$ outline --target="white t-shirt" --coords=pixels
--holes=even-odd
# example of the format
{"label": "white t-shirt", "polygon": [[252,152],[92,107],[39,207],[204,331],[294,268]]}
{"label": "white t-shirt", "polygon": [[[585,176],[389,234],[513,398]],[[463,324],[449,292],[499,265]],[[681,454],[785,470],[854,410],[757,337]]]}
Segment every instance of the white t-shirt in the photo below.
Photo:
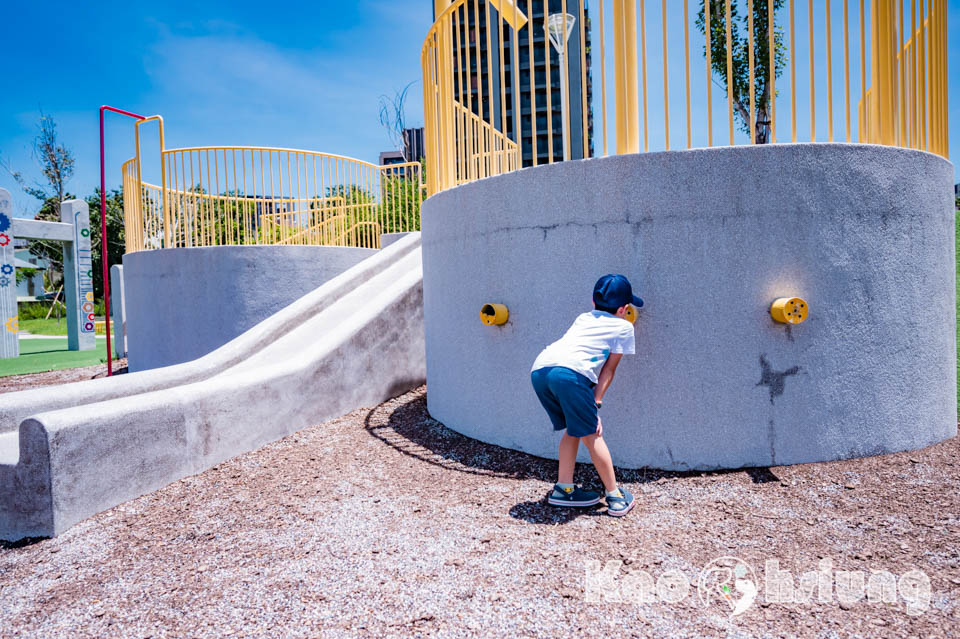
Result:
{"label": "white t-shirt", "polygon": [[594,383],[598,383],[598,375],[610,353],[619,354],[635,354],[634,326],[627,320],[603,311],[594,310],[579,315],[563,337],[546,347],[535,360],[531,372],[537,369],[554,366],[566,367],[585,376]]}

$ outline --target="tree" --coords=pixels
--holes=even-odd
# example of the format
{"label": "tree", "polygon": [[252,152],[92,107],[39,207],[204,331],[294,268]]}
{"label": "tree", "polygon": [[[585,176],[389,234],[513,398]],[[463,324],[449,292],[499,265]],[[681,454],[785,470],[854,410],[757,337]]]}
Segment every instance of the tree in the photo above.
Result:
{"label": "tree", "polygon": [[[6,162],[4,166],[22,189],[28,194],[42,202],[40,209],[35,216],[36,220],[59,221],[59,203],[74,196],[66,192],[66,183],[73,175],[75,162],[71,151],[59,142],[55,120],[41,111],[38,126],[38,132],[33,143],[33,158],[39,166],[46,182],[35,181],[32,185],[28,184],[21,171],[12,170]],[[48,260],[53,269],[62,273],[62,245],[58,242],[49,242],[41,240],[29,240],[29,249],[32,255]]]}
{"label": "tree", "polygon": [[381,125],[386,129],[391,142],[394,146],[403,156],[406,161],[416,161],[420,158],[407,157],[410,153],[409,145],[404,136],[404,131],[406,130],[405,103],[408,91],[416,81],[411,81],[400,91],[396,91],[392,99],[382,94],[379,99],[379,117]]}
{"label": "tree", "polygon": [[[726,0],[711,0],[710,39],[711,66],[714,76],[719,76],[721,82],[717,83],[725,93],[730,83],[735,115],[741,131],[750,134],[749,47],[749,15],[739,15],[740,0],[731,0],[731,34],[732,82],[727,78]],[[754,68],[756,120],[753,124],[757,144],[770,143],[770,88],[769,27],[768,2],[758,0],[753,3]],[[782,28],[774,24],[774,78],[779,78],[786,64],[786,52]],[[702,0],[695,26],[705,35],[704,4]],[[773,0],[774,13],[784,5],[783,0]],[[706,58],[706,46],[704,42],[703,50]]]}
{"label": "tree", "polygon": [[[108,192],[106,199],[106,224],[107,230],[106,253],[109,265],[120,264],[125,250],[125,232],[123,206],[123,194],[118,188]],[[100,207],[100,190],[98,186],[92,195],[85,198],[90,212],[90,230],[91,254],[93,273],[94,291],[101,292],[105,290],[103,286],[103,244],[101,240]]]}

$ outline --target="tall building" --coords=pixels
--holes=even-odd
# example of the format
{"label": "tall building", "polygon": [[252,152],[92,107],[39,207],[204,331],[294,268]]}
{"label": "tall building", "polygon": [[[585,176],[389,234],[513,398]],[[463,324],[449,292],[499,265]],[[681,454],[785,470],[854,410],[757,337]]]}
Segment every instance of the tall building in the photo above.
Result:
{"label": "tall building", "polygon": [[[519,32],[517,58],[519,68],[513,73],[514,60],[512,30],[506,23],[513,5],[505,3],[503,33],[497,28],[500,23],[497,8],[501,3],[496,1],[489,3],[489,38],[487,27],[487,0],[468,0],[458,11],[457,23],[459,32],[453,39],[454,47],[459,43],[459,56],[454,55],[454,97],[468,103],[472,111],[515,140],[516,132],[514,127],[515,109],[514,90],[519,94],[519,131],[523,166],[533,166],[535,153],[538,165],[550,162],[550,140],[552,131],[553,161],[562,161],[564,153],[559,54],[548,42],[545,26],[545,7],[550,15],[562,13],[563,0],[515,0],[518,8],[529,20]],[[567,57],[570,151],[571,159],[584,158],[583,113],[583,90],[587,96],[587,157],[593,156],[593,132],[591,54],[591,29],[588,4],[584,6],[584,35],[587,69],[585,87],[581,75],[580,2],[585,0],[566,0],[566,12],[575,18],[567,46]],[[504,86],[501,91],[500,40],[503,39]],[[548,109],[547,74],[549,64],[550,104]],[[533,96],[531,96],[531,74],[533,74]],[[505,98],[505,108],[501,109],[501,97]],[[533,51],[532,62],[530,54],[531,36]],[[438,6],[434,2],[434,19]],[[464,90],[461,94],[461,77]]]}

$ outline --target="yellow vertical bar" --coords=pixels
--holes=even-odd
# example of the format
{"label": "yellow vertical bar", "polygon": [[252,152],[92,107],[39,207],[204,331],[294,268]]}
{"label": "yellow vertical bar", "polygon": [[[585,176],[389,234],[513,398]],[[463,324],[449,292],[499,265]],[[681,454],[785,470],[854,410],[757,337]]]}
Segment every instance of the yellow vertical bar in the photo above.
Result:
{"label": "yellow vertical bar", "polygon": [[236,154],[236,149],[232,149],[231,154],[232,158],[232,162],[234,182],[234,198],[231,210],[233,211],[235,230],[235,241],[237,244],[241,244],[240,222],[237,218],[239,211],[239,206],[240,201],[239,196],[239,191],[237,177]]}
{"label": "yellow vertical bar", "polygon": [[808,0],[808,16],[809,38],[810,62],[810,110],[811,132],[811,142],[816,142],[815,121],[815,66],[814,51],[815,47],[814,40],[814,35],[813,0]]}
{"label": "yellow vertical bar", "polygon": [[623,0],[613,0],[613,19],[612,24],[614,40],[614,55],[615,123],[615,132],[617,139],[616,154],[627,153],[628,126],[626,120],[626,42]]}
{"label": "yellow vertical bar", "polygon": [[795,63],[795,37],[794,0],[789,0],[790,45],[790,56],[791,96],[791,139],[792,143],[796,143],[796,122],[797,118],[796,109],[796,86]]}
{"label": "yellow vertical bar", "polygon": [[504,60],[504,21],[502,13],[502,9],[497,9],[497,35],[499,62],[499,74],[501,103],[500,105],[501,123],[500,129],[505,138],[507,134],[506,105],[506,80]]}
{"label": "yellow vertical bar", "polygon": [[860,110],[858,114],[858,130],[863,133],[858,135],[858,142],[863,143],[870,141],[869,132],[866,125],[867,99],[866,84],[867,80],[866,71],[866,48],[865,25],[865,11],[864,0],[860,0],[860,10],[859,14],[860,28],[860,62],[861,72],[860,77],[861,93]]}
{"label": "yellow vertical bar", "polygon": [[585,0],[579,0],[579,13],[580,35],[579,43],[581,76],[580,81],[581,109],[583,148],[582,158],[590,157],[589,140],[589,127],[588,116],[589,106],[587,98],[587,87],[586,70],[587,64],[586,57],[586,53]]}
{"label": "yellow vertical bar", "polygon": [[878,0],[871,0],[871,85],[873,93],[870,105],[870,112],[869,116],[870,128],[869,134],[871,143],[882,144],[881,131],[881,105],[883,101],[884,88],[881,86],[884,79],[881,70],[881,65],[883,49],[881,37],[881,19]]}
{"label": "yellow vertical bar", "polygon": [[928,44],[929,111],[929,137],[928,150],[932,153],[937,153],[938,136],[938,104],[939,98],[937,50],[938,44],[937,28],[935,15],[937,8],[932,0],[928,4],[927,32]]}
{"label": "yellow vertical bar", "polygon": [[547,111],[548,162],[553,164],[554,160],[553,121],[552,92],[551,82],[552,78],[551,44],[550,44],[548,20],[549,14],[548,0],[545,0],[544,5],[543,25],[544,31],[545,82]]}
{"label": "yellow vertical bar", "polygon": [[705,0],[705,41],[706,63],[706,87],[707,105],[708,145],[712,147],[713,143],[712,132],[712,65],[711,36],[712,14],[710,4],[710,0]]}
{"label": "yellow vertical bar", "polygon": [[732,28],[731,9],[731,0],[726,0],[725,4],[726,28],[726,45],[727,85],[728,111],[729,145],[734,146],[733,106],[733,96],[732,92],[733,80],[732,49],[732,42],[731,32]]}
{"label": "yellow vertical bar", "polygon": [[773,0],[768,0],[768,67],[769,71],[768,78],[769,85],[768,102],[768,114],[771,124],[771,143],[776,143],[776,112],[775,108],[776,98],[775,82],[776,72],[775,41],[774,31],[775,19],[775,12]]}
{"label": "yellow vertical bar", "polygon": [[463,127],[463,121],[460,108],[464,103],[464,75],[463,63],[461,55],[461,45],[459,15],[459,8],[452,15],[452,23],[454,34],[454,41],[456,69],[456,75],[459,92],[457,104],[454,108],[454,132],[456,141],[457,163],[457,181],[461,180],[464,176],[463,153],[465,134]]}
{"label": "yellow vertical bar", "polygon": [[848,144],[851,140],[851,123],[850,100],[849,54],[849,31],[848,8],[848,0],[844,0],[843,7],[844,57],[844,76],[845,98],[845,115],[846,135],[845,139]]}
{"label": "yellow vertical bar", "polygon": [[949,93],[948,88],[948,49],[947,36],[948,11],[945,0],[941,0],[941,19],[940,23],[941,43],[940,51],[941,69],[941,138],[941,155],[947,159],[949,156],[949,133],[948,118],[949,110],[948,97]]}
{"label": "yellow vertical bar", "polygon": [[571,149],[571,138],[572,120],[570,106],[570,98],[571,88],[569,72],[568,38],[567,33],[568,26],[567,21],[567,0],[562,0],[561,6],[563,37],[562,47],[564,64],[559,71],[563,75],[566,91],[564,95],[561,95],[562,105],[562,117],[566,119],[566,128],[568,135],[563,136],[564,157],[568,158],[572,158]]}
{"label": "yellow vertical bar", "polygon": [[834,139],[833,98],[832,85],[832,53],[830,0],[826,0],[826,52],[827,66],[826,70],[827,78],[828,110],[828,141],[833,143]]}
{"label": "yellow vertical bar", "polygon": [[[636,27],[637,23],[636,6],[636,0],[621,0],[623,4],[625,47],[624,57],[625,61],[625,118],[627,125],[627,138],[628,152],[633,153],[639,152],[639,114],[637,77],[637,48]],[[646,87],[644,83],[644,93],[646,96]]]}
{"label": "yellow vertical bar", "polygon": [[[479,24],[480,24],[479,11],[479,0],[474,0],[474,11],[473,40],[476,64],[477,105],[479,120],[483,122],[483,98],[482,61],[480,47]],[[476,177],[486,177],[482,160],[485,150],[482,145],[482,135],[477,138],[478,148],[473,150],[479,159]],[[471,78],[471,94],[473,80]]]}
{"label": "yellow vertical bar", "polygon": [[644,151],[649,151],[648,103],[647,74],[645,28],[645,0],[640,0],[640,21],[642,76],[643,102],[643,117]]}
{"label": "yellow vertical bar", "polygon": [[912,0],[911,3],[911,65],[913,70],[911,82],[911,111],[912,115],[911,120],[911,148],[919,148],[919,137],[920,133],[919,124],[919,77],[920,73],[919,64],[918,43],[919,39],[916,27],[916,8],[917,0]]}
{"label": "yellow vertical bar", "polygon": [[606,92],[605,69],[605,58],[604,9],[604,0],[598,0],[598,27],[600,40],[599,44],[600,58],[601,96],[601,115],[603,144],[603,155],[608,156],[607,125],[607,113]]}
{"label": "yellow vertical bar", "polygon": [[522,164],[522,135],[519,78],[520,78],[519,61],[519,33],[518,8],[519,0],[513,0],[513,23],[511,29],[511,39],[512,65],[511,82],[513,102],[513,119],[514,139],[518,146],[519,162],[518,169]]}
{"label": "yellow vertical bar", "polygon": [[617,145],[617,153],[635,153],[639,151],[639,117],[637,75],[636,4],[636,0],[614,0],[614,48],[616,103],[617,121],[616,125]]}
{"label": "yellow vertical bar", "polygon": [[755,86],[754,43],[754,31],[753,0],[748,0],[748,56],[749,78],[748,86],[749,94],[750,121],[747,125],[750,132],[750,140],[751,144],[756,144],[756,135]]}
{"label": "yellow vertical bar", "polygon": [[897,66],[899,82],[898,88],[899,128],[898,130],[900,146],[907,146],[907,122],[906,83],[906,69],[907,61],[906,57],[903,6],[903,0],[897,0],[898,14],[898,33]]}
{"label": "yellow vertical bar", "polygon": [[533,31],[533,23],[532,0],[527,0],[527,14],[528,20],[526,25],[528,38],[528,56],[530,108],[532,166],[538,166],[538,149],[536,113],[537,109],[536,100],[535,77],[535,57]]}
{"label": "yellow vertical bar", "polygon": [[662,0],[661,5],[662,40],[663,58],[664,96],[664,122],[665,144],[665,151],[670,149],[669,103],[668,66],[667,18],[666,7],[666,0]]}
{"label": "yellow vertical bar", "polygon": [[928,122],[928,98],[927,94],[929,84],[928,80],[927,45],[927,39],[926,21],[924,17],[924,12],[923,1],[921,0],[919,5],[920,9],[919,19],[920,31],[919,36],[920,70],[920,104],[921,126],[921,136],[919,148],[929,151]]}
{"label": "yellow vertical bar", "polygon": [[[492,1],[485,0],[484,7],[484,14],[487,49],[487,59],[488,101],[489,105],[488,110],[488,119],[491,129],[495,129],[495,99],[494,84],[493,55],[491,35],[490,6]],[[492,164],[490,174],[494,173]]]}
{"label": "yellow vertical bar", "polygon": [[684,0],[684,47],[685,69],[686,107],[686,121],[687,143],[687,149],[691,148],[692,144],[691,115],[690,92],[690,66],[689,51],[690,51],[689,34],[688,0]]}

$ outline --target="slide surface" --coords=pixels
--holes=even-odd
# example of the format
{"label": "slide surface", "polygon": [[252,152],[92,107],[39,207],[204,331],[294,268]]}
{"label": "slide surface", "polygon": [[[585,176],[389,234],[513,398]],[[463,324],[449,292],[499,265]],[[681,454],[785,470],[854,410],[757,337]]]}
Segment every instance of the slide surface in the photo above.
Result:
{"label": "slide surface", "polygon": [[149,371],[0,395],[0,540],[54,536],[86,517],[297,431],[364,406],[373,406],[424,383],[425,375],[420,234],[406,236],[333,279],[208,355],[190,362]]}

